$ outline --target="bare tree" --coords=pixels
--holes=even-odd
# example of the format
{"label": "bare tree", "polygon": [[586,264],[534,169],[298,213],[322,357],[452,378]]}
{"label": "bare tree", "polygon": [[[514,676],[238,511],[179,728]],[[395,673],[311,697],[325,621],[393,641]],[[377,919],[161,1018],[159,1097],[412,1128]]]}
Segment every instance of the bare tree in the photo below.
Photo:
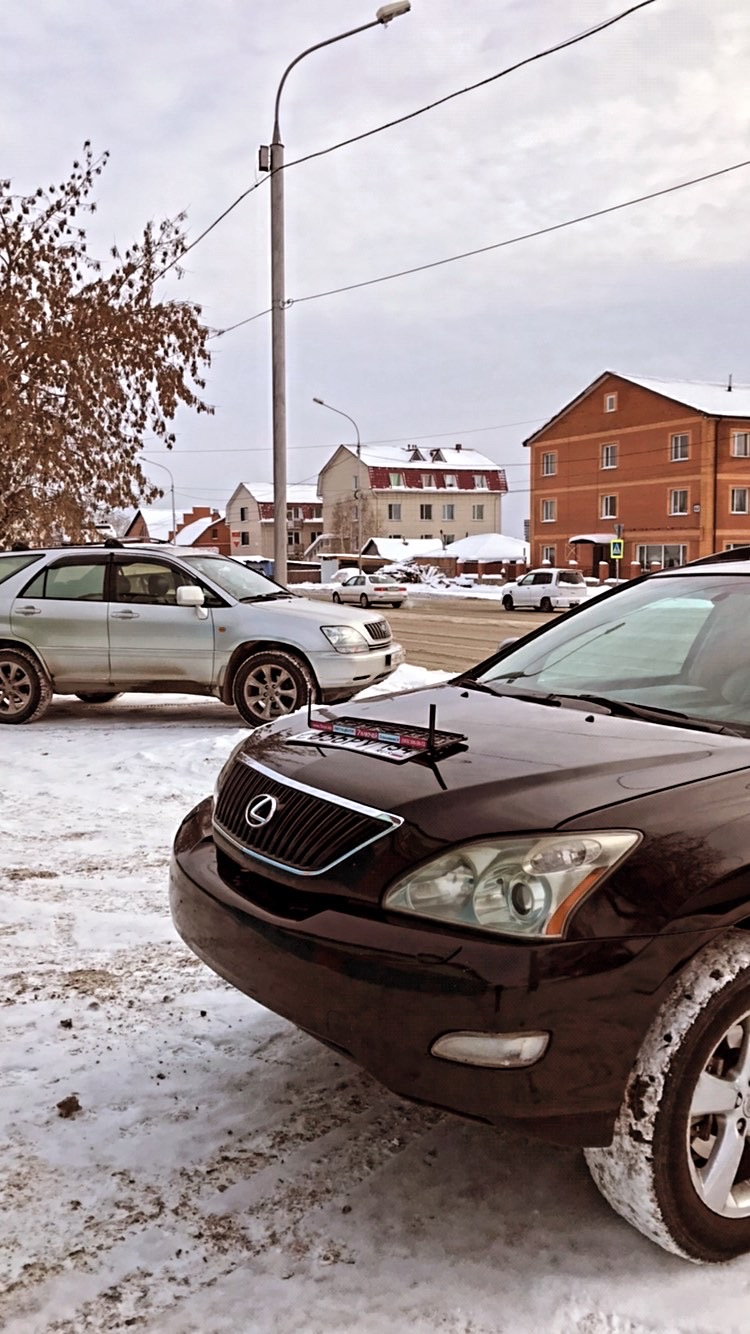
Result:
{"label": "bare tree", "polygon": [[18,538],[43,542],[63,535],[75,539],[86,534],[96,509],[127,506],[162,493],[145,478],[137,459],[147,433],[171,448],[175,440],[170,425],[180,404],[201,413],[214,411],[198,395],[205,387],[204,372],[210,361],[199,307],[186,301],[156,301],[153,289],[165,270],[174,266],[185,249],[183,217],[145,225],[141,238],[122,253],[113,246],[106,274],[101,263],[89,256],[80,215],[97,209],[90,197],[108,156],[94,160],[89,143],[66,181],[21,198],[12,194],[10,181],[0,181],[0,459],[0,545]]}
{"label": "bare tree", "polygon": [[342,550],[355,553],[358,548],[360,528],[356,505],[361,505],[362,514],[361,521],[361,534],[363,547],[370,538],[378,535],[374,507],[370,497],[365,494],[358,499],[348,497],[337,500],[333,506],[331,524],[333,533]]}

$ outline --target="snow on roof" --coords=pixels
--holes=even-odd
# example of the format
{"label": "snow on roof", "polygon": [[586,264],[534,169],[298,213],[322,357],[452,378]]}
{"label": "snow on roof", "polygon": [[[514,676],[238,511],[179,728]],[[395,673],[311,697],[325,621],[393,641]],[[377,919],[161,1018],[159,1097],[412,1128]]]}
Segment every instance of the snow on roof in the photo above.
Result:
{"label": "snow on roof", "polygon": [[733,417],[750,417],[750,385],[735,385],[729,391],[726,383],[681,381],[627,375],[615,372],[623,379],[712,416]]}
{"label": "snow on roof", "polygon": [[603,532],[596,532],[571,536],[568,540],[569,544],[588,543],[596,545],[608,545],[611,541],[616,540],[617,536],[613,528],[612,530]]}
{"label": "snow on roof", "polygon": [[447,545],[444,554],[464,559],[485,562],[512,560],[518,557],[528,559],[530,552],[529,544],[518,538],[496,533],[485,533],[468,536]]}
{"label": "snow on roof", "polygon": [[175,538],[175,544],[179,546],[190,546],[194,543],[205,533],[208,528],[217,524],[220,520],[218,518],[206,517],[195,520],[179,530]]}
{"label": "snow on roof", "polygon": [[[422,472],[429,472],[435,469],[451,471],[501,470],[498,464],[486,456],[471,448],[462,447],[384,446],[372,446],[364,445],[361,449],[361,459],[367,467],[385,467],[396,468],[401,471],[411,469]],[[356,447],[347,445],[351,452],[356,455]]]}
{"label": "snow on roof", "polygon": [[148,530],[149,538],[157,540],[168,540],[173,525],[171,509],[162,509],[154,507],[141,505],[137,509],[129,526],[130,527],[139,513],[145,523]]}
{"label": "snow on roof", "polygon": [[443,548],[440,540],[426,538],[418,539],[407,539],[374,537],[367,542],[363,551],[368,552],[372,551],[376,554],[390,561],[403,561],[418,555],[435,554],[442,553]]}
{"label": "snow on roof", "polygon": [[[321,498],[318,493],[316,485],[304,484],[287,484],[287,504],[321,504]],[[242,484],[247,492],[259,503],[274,503],[274,484],[261,482],[251,483],[246,482]]]}

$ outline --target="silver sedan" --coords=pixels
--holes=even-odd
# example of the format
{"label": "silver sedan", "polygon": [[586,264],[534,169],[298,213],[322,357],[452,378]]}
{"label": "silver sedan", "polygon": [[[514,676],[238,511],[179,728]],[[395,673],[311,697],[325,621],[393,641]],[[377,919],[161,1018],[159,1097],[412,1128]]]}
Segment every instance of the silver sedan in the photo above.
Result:
{"label": "silver sedan", "polygon": [[400,607],[407,597],[408,593],[407,587],[388,577],[375,574],[355,571],[340,581],[334,589],[332,596],[334,602],[354,603],[364,607],[380,603]]}

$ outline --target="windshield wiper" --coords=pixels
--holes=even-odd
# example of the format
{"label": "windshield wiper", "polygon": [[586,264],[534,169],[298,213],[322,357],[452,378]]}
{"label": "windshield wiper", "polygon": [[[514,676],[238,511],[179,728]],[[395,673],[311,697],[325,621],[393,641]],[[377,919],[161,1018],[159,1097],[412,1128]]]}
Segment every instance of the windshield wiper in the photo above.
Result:
{"label": "windshield wiper", "polygon": [[263,594],[248,595],[238,599],[242,603],[259,602],[263,601],[284,599],[292,595],[281,592],[274,592]]}
{"label": "windshield wiper", "polygon": [[678,726],[728,735],[741,736],[746,734],[726,725],[688,715],[681,711],[655,706],[643,705],[595,694],[584,693],[570,695],[560,694],[555,697],[562,702],[568,699],[572,702],[579,701],[607,709],[613,716],[629,717],[647,721],[663,721]]}

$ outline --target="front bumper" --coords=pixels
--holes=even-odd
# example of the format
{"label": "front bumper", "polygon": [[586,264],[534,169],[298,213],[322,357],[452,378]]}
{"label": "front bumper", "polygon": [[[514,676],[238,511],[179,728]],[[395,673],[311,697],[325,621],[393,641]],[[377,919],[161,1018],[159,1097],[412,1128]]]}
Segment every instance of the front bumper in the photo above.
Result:
{"label": "front bumper", "polygon": [[[175,926],[190,948],[216,972],[246,994],[348,1056],[399,1095],[494,1124],[512,1122],[525,1131],[556,1142],[591,1145],[608,1143],[633,1061],[674,967],[703,943],[696,935],[669,938],[541,943],[491,939],[424,925],[363,905],[307,892],[293,897],[283,884],[245,875],[241,894],[219,875],[207,799],[188,816],[178,832],[170,872],[170,902]],[[455,1064],[429,1054],[437,1037],[456,1030],[491,1032],[547,1031],[551,1036],[546,1054],[526,1069],[491,1069]]]}
{"label": "front bumper", "polygon": [[364,688],[388,678],[395,669],[405,661],[405,653],[400,643],[392,642],[386,647],[359,654],[343,654],[333,651],[316,654],[313,663],[319,685],[322,702],[334,702],[338,699],[347,699]]}

